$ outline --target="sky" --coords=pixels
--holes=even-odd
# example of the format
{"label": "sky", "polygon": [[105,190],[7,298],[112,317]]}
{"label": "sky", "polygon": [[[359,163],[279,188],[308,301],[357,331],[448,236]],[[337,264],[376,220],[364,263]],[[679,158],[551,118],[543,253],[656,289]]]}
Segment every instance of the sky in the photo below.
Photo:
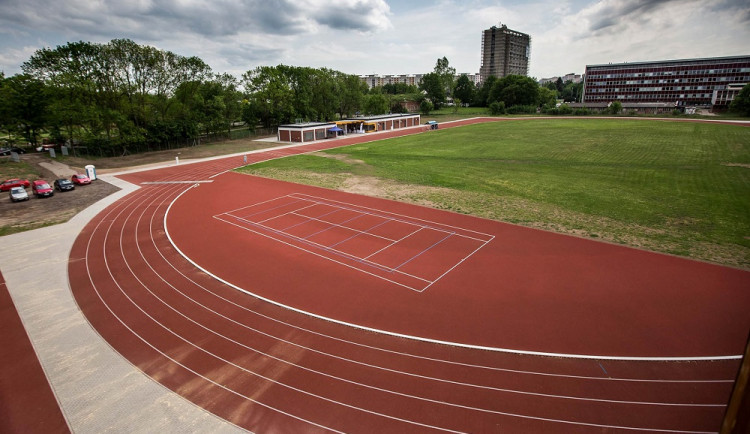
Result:
{"label": "sky", "polygon": [[744,55],[750,55],[750,0],[364,0],[0,0],[0,69],[7,77],[21,72],[21,65],[39,49],[56,47],[77,41],[104,43],[121,37],[183,56],[198,56],[217,73],[228,73],[238,76],[259,66],[290,65],[328,68],[351,74],[412,74],[432,72],[438,58],[446,57],[458,73],[479,73],[482,31],[500,23],[532,37],[529,75],[538,79],[584,72],[586,64],[595,64]]}

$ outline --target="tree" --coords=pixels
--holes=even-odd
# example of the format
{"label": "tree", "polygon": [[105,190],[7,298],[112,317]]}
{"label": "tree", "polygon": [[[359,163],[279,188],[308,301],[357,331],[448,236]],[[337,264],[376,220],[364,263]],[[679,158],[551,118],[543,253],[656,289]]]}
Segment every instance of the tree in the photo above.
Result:
{"label": "tree", "polygon": [[485,81],[482,85],[480,89],[476,92],[474,100],[474,106],[487,107],[490,102],[489,99],[489,95],[490,91],[494,85],[498,81],[497,77],[490,75]]}
{"label": "tree", "polygon": [[429,114],[434,108],[434,106],[429,100],[425,99],[420,104],[420,112],[424,115],[429,115]]}
{"label": "tree", "polygon": [[539,105],[543,107],[551,108],[556,106],[557,98],[557,92],[546,87],[540,87],[538,91],[539,95]]}
{"label": "tree", "polygon": [[361,81],[359,77],[355,75],[349,75],[336,72],[339,92],[339,102],[338,113],[342,116],[349,117],[362,107],[363,100],[364,96],[367,92],[367,85]]}
{"label": "tree", "polygon": [[[204,81],[211,78],[210,68],[197,57],[188,58],[147,46],[141,46],[127,39],[115,39],[106,44],[82,42],[71,43],[51,49],[37,50],[22,67],[24,72],[44,82],[48,89],[50,113],[48,126],[57,139],[88,142],[103,151],[102,147],[125,152],[131,144],[136,146],[165,143],[183,136],[186,120],[195,121],[195,116],[185,114],[184,110],[199,107],[194,104],[183,104],[190,99],[183,94],[182,100],[175,97],[183,83]],[[187,86],[183,91],[200,87]]]}
{"label": "tree", "polygon": [[729,110],[744,116],[750,116],[750,82],[743,87],[739,93],[734,99],[730,105]]}
{"label": "tree", "polygon": [[539,87],[536,81],[529,77],[518,75],[509,75],[497,81],[490,90],[488,98],[488,103],[495,101],[503,101],[507,107],[519,105],[528,106],[530,105],[537,106],[539,98]]}
{"label": "tree", "polygon": [[464,102],[470,102],[474,100],[476,92],[476,87],[472,81],[465,75],[467,74],[462,74],[458,79],[453,93],[454,99],[458,99]]}
{"label": "tree", "polygon": [[558,95],[563,91],[564,84],[561,77],[558,77],[555,83],[555,90],[557,91]]}
{"label": "tree", "polygon": [[583,82],[575,83],[571,81],[567,81],[564,86],[561,95],[560,93],[560,98],[567,102],[580,102],[581,94],[583,86]]}
{"label": "tree", "polygon": [[275,67],[262,66],[243,74],[243,85],[248,94],[248,98],[258,118],[265,127],[269,127],[291,122],[295,115],[294,106],[294,93],[291,85],[287,67],[280,65]]}
{"label": "tree", "polygon": [[389,111],[390,106],[388,98],[384,95],[379,93],[371,94],[365,97],[365,105],[364,110],[366,115],[375,115],[384,114]]}
{"label": "tree", "polygon": [[615,101],[611,102],[608,108],[608,112],[611,114],[618,114],[622,112],[623,108],[622,103],[619,101]]}
{"label": "tree", "polygon": [[19,74],[4,80],[0,95],[3,101],[5,121],[7,126],[21,134],[28,143],[36,144],[40,133],[46,123],[47,108],[49,101],[47,97],[47,90],[43,82],[27,74]]}
{"label": "tree", "polygon": [[439,78],[442,85],[447,96],[452,96],[455,85],[455,79],[456,71],[454,67],[450,67],[448,59],[445,57],[437,60],[436,64],[433,71]]}
{"label": "tree", "polygon": [[490,104],[489,105],[488,109],[489,107],[490,114],[495,115],[505,114],[506,113],[506,109],[505,104],[501,101],[495,101]]}
{"label": "tree", "polygon": [[426,97],[432,102],[434,109],[439,110],[445,102],[446,98],[445,89],[441,78],[438,74],[433,72],[424,75],[420,82],[419,88],[426,93]]}

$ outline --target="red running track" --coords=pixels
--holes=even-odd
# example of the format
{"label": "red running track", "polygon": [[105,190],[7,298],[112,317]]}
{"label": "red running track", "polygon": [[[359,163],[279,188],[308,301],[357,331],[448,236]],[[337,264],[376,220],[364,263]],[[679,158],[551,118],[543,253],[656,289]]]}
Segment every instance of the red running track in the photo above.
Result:
{"label": "red running track", "polygon": [[6,286],[3,276],[0,273],[0,347],[0,418],[0,431],[11,433],[70,433],[69,428],[31,343]]}
{"label": "red running track", "polygon": [[[216,279],[183,258],[167,238],[200,267],[246,291],[319,316],[388,331],[465,344],[532,351],[624,357],[695,357],[740,355],[750,326],[747,272],[423,208],[230,173],[210,177],[242,163],[235,157],[127,176],[132,181],[213,181],[196,186],[177,183],[148,184],[98,215],[81,234],[73,247],[69,267],[71,286],[82,311],[107,341],[148,375],[197,404],[239,426],[258,432],[277,431],[405,432],[426,431],[486,432],[502,430],[514,432],[710,432],[718,430],[739,362],[735,359],[691,362],[543,357],[437,344],[365,331],[300,313],[248,295]],[[223,213],[291,193],[309,194],[390,213],[490,234],[496,237],[424,291],[417,292],[214,218]],[[288,153],[311,151],[311,147],[284,150]],[[252,154],[251,161],[270,157],[265,154]],[[240,190],[247,193],[234,197],[228,193]]]}

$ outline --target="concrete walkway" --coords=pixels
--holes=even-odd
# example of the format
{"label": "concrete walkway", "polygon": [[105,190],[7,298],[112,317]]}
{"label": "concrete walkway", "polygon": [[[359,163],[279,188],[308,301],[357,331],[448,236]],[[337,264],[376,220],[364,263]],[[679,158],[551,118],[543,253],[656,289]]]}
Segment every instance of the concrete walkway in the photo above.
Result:
{"label": "concrete walkway", "polygon": [[[7,257],[0,264],[10,294],[70,428],[76,433],[126,432],[131,433],[226,433],[243,431],[186,400],[148,377],[113,350],[89,324],[79,309],[70,291],[67,272],[69,253],[76,238],[87,222],[110,204],[127,195],[139,187],[105,175],[104,180],[123,189],[98,202],[77,215],[67,223],[26,232],[0,237],[0,247]],[[16,393],[34,393],[20,390]]]}

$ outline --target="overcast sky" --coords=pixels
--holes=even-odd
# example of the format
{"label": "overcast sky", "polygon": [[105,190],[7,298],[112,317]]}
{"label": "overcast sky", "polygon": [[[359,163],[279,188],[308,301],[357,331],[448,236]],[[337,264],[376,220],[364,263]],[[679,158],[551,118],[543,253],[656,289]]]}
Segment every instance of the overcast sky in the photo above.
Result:
{"label": "overcast sky", "polygon": [[77,41],[104,43],[116,38],[125,38],[184,56],[198,56],[216,72],[239,75],[258,66],[281,64],[329,68],[352,74],[409,74],[431,72],[438,58],[445,56],[458,72],[478,73],[482,30],[501,23],[532,36],[530,76],[541,78],[584,72],[585,64],[740,55],[750,55],[750,0],[441,0],[43,0],[0,0],[0,69],[8,76],[21,72],[19,66],[37,50]]}

